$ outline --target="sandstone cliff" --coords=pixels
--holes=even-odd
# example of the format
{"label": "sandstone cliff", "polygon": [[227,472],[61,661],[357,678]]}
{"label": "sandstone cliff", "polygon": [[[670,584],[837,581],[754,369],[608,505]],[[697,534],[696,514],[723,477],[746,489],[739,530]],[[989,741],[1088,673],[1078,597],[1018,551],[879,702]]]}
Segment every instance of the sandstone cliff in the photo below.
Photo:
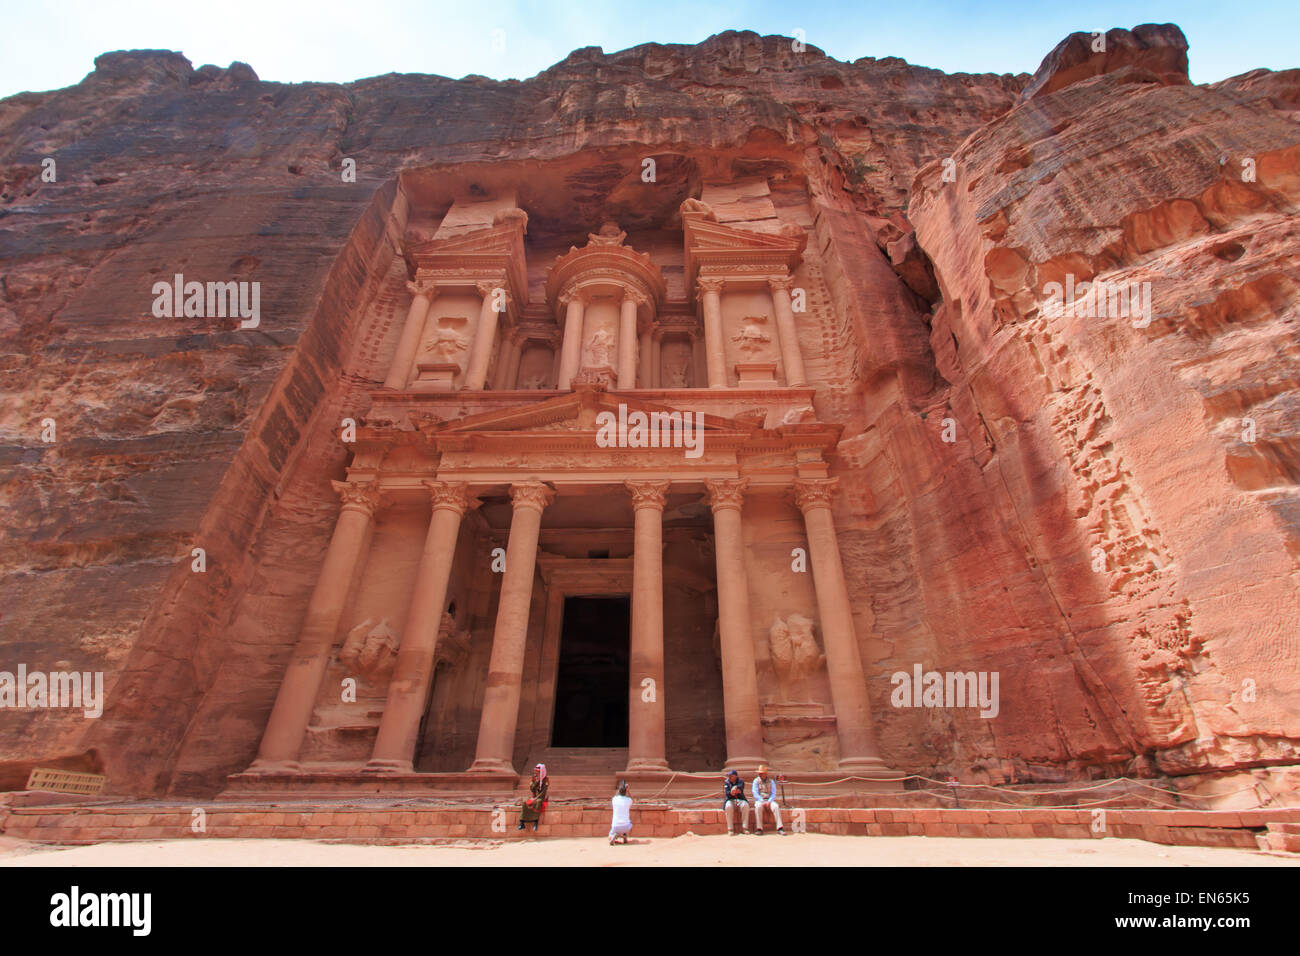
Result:
{"label": "sandstone cliff", "polygon": [[[179,53],[106,53],[77,87],[0,101],[0,536],[0,631],[5,659],[108,673],[109,707],[97,723],[64,712],[0,711],[0,787],[19,786],[33,761],[105,769],[121,792],[212,792],[250,760],[295,632],[294,615],[265,598],[264,646],[250,650],[233,609],[251,593],[302,611],[337,504],[317,490],[345,464],[333,425],[372,386],[353,318],[398,246],[396,174],[435,166],[443,177],[487,163],[546,170],[582,201],[562,214],[594,224],[612,206],[626,223],[655,222],[707,179],[798,172],[808,183],[839,332],[817,411],[848,424],[837,462],[849,492],[837,518],[886,761],[900,770],[998,780],[1160,772],[1183,774],[1295,764],[1300,717],[1297,693],[1295,319],[1298,75],[1258,71],[1208,87],[1186,82],[1186,45],[1175,27],[1112,32],[1111,54],[1095,55],[1075,36],[1053,51],[1036,77],[947,75],[892,59],[840,63],[776,37],[727,32],[695,47],[647,45],[610,55],[587,48],[524,83],[392,74],[345,85],[261,83],[247,65],[194,69]],[[891,709],[889,675],[918,661],[936,669],[999,670],[1004,706],[993,721]],[[151,315],[151,284],[179,272],[258,279],[264,290],[261,327]],[[1155,317],[1149,326],[1043,315],[1042,286],[1067,275],[1152,282]],[[630,193],[639,155],[658,159],[662,198]],[[191,572],[194,546],[206,549],[207,572]],[[341,182],[342,159],[356,160],[357,182]],[[43,159],[55,159],[58,180],[42,182]],[[44,419],[54,419],[58,439],[41,441]],[[1241,440],[1241,418],[1256,423],[1254,441]],[[1240,181],[1248,157],[1258,176]]]}

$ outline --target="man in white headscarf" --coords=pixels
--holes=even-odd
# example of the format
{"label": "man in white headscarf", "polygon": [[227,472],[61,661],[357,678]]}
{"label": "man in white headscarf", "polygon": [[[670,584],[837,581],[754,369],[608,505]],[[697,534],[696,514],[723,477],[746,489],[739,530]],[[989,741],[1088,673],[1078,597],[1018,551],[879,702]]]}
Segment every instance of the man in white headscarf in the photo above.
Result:
{"label": "man in white headscarf", "polygon": [[532,823],[532,830],[536,833],[541,815],[547,806],[549,785],[547,778],[547,772],[544,764],[539,763],[535,766],[530,784],[530,797],[525,800],[522,807],[520,819],[517,829],[522,831],[527,823]]}

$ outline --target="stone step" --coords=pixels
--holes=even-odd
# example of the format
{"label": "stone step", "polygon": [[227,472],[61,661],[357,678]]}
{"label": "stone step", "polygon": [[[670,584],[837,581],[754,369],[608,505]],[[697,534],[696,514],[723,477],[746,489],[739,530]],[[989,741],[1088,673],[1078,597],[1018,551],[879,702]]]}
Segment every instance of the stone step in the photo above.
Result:
{"label": "stone step", "polygon": [[545,764],[550,775],[564,774],[591,775],[606,773],[616,773],[628,765],[628,748],[548,748],[535,755],[521,771],[522,776],[530,777],[532,767],[539,762]]}
{"label": "stone step", "polygon": [[[500,840],[534,837],[533,831],[515,831],[516,807],[511,803],[435,808],[349,805],[341,802],[309,806],[221,805],[205,807],[204,828],[196,833],[193,805],[136,804],[92,807],[72,805],[0,808],[0,833],[7,837],[44,843],[79,844],[118,840],[237,838],[286,838],[331,839],[365,843],[458,839]],[[1241,811],[1191,811],[1109,810],[1099,831],[1089,809],[986,810],[808,808],[784,807],[786,830],[852,836],[895,836],[1088,839],[1125,838],[1168,844],[1257,849],[1255,827],[1300,822],[1300,808]],[[703,835],[727,832],[722,809],[633,805],[634,834],[641,837],[678,837],[690,832]],[[610,814],[608,807],[580,808],[553,805],[546,813],[535,837],[603,837],[608,833]],[[1270,829],[1264,849],[1291,852],[1292,834]]]}

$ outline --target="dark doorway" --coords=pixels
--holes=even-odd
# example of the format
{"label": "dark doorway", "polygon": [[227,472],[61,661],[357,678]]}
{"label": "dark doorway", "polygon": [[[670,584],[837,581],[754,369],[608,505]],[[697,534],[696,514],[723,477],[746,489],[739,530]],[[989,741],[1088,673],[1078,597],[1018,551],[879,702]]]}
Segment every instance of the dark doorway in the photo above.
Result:
{"label": "dark doorway", "polygon": [[628,707],[630,612],[630,597],[566,597],[564,604],[551,746],[575,748],[587,747],[620,748],[628,746]]}

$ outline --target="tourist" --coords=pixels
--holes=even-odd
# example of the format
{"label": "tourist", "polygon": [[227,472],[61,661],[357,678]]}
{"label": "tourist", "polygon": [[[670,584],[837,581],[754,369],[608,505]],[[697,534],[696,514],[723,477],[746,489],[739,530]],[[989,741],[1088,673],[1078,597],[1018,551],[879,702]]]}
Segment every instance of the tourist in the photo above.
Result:
{"label": "tourist", "polygon": [[755,835],[763,835],[763,811],[765,806],[770,812],[777,827],[778,834],[785,835],[781,819],[780,808],[776,798],[776,781],[768,776],[768,768],[764,766],[759,766],[757,775],[752,782],[752,789],[755,806]]}
{"label": "tourist", "polygon": [[632,801],[628,793],[628,787],[626,781],[621,781],[617,794],[612,799],[612,820],[610,834],[610,845],[614,845],[620,838],[623,845],[628,842],[627,836],[632,828],[630,817],[630,810]]}
{"label": "tourist", "polygon": [[745,795],[745,785],[737,770],[729,770],[724,781],[724,810],[726,817],[729,836],[735,836],[734,814],[738,811],[741,815],[743,832],[749,833],[749,805]]}
{"label": "tourist", "polygon": [[537,831],[540,818],[547,805],[549,784],[545,765],[540,763],[535,766],[530,784],[530,797],[525,800],[522,807],[520,819],[517,829],[521,830],[525,829],[525,824],[531,822],[533,832]]}

